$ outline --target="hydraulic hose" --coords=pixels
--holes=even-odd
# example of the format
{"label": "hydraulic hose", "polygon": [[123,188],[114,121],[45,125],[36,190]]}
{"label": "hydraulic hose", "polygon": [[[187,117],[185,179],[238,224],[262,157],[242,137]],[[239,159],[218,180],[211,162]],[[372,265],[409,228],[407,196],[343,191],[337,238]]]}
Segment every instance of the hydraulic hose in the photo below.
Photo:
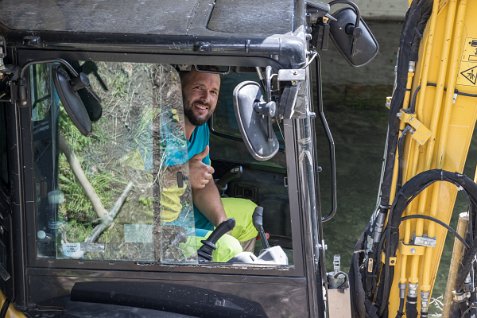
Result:
{"label": "hydraulic hose", "polygon": [[399,308],[397,314],[396,313],[396,318],[401,318],[404,314],[404,307],[405,299],[401,297],[400,298]]}
{"label": "hydraulic hose", "polygon": [[390,105],[390,110],[388,119],[387,147],[384,162],[384,166],[380,191],[380,198],[377,215],[373,229],[375,239],[379,240],[379,236],[380,228],[389,211],[389,205],[392,199],[391,194],[391,190],[394,172],[394,166],[396,163],[396,154],[398,143],[400,121],[397,115],[403,106],[407,85],[409,61],[416,60],[423,31],[432,10],[432,0],[422,0],[420,1],[413,1],[406,15],[405,21],[401,35],[396,74],[395,87]]}
{"label": "hydraulic hose", "polygon": [[[371,277],[371,284],[377,285],[377,270],[380,254],[376,254],[376,247],[381,238],[382,227],[389,211],[389,206],[391,199],[391,189],[393,181],[394,169],[396,162],[396,154],[398,143],[400,121],[397,115],[403,106],[406,90],[408,78],[408,67],[410,61],[416,61],[420,43],[423,31],[432,10],[432,1],[428,0],[412,1],[406,16],[401,35],[397,66],[395,86],[391,102],[388,122],[387,147],[383,166],[384,166],[380,191],[380,199],[374,223],[371,229],[374,240],[373,252],[368,252],[368,259],[375,258],[372,273],[364,272],[364,276]],[[379,315],[382,315],[387,307],[390,287],[381,285],[385,289],[379,288],[383,293],[378,293],[378,297],[384,296],[382,300],[378,299],[377,304],[379,307]],[[392,284],[386,278],[385,285]],[[385,274],[388,278],[390,274],[388,269]]]}
{"label": "hydraulic hose", "polygon": [[[384,312],[383,305],[386,307],[389,297],[390,288],[392,283],[393,269],[389,264],[389,259],[396,255],[399,239],[399,228],[402,218],[402,214],[412,200],[425,189],[435,182],[440,181],[445,181],[453,184],[463,189],[468,196],[471,206],[475,208],[477,205],[477,184],[471,179],[463,174],[436,169],[432,169],[418,174],[406,183],[397,194],[389,215],[389,219],[383,239],[384,240],[385,260],[382,273],[382,284],[380,290],[380,316]],[[463,263],[466,267],[462,270],[458,280],[458,286],[462,285],[472,264],[473,251],[477,252],[477,237],[471,245],[471,252],[466,253],[467,258],[464,258]]]}
{"label": "hydraulic hose", "polygon": [[417,304],[417,297],[412,297],[408,296],[407,298],[406,305],[406,317],[409,318],[416,318],[418,317]]}

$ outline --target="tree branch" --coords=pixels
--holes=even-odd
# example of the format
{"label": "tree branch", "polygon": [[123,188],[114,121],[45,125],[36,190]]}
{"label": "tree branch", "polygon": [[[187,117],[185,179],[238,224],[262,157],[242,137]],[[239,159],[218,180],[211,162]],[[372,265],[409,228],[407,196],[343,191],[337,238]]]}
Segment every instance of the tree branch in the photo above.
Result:
{"label": "tree branch", "polygon": [[97,240],[97,239],[105,229],[109,227],[120,210],[123,204],[132,188],[133,184],[132,182],[129,182],[121,195],[117,200],[112,208],[105,218],[103,218],[101,223],[96,226],[93,230],[91,235],[84,241],[87,243],[91,243]]}
{"label": "tree branch", "polygon": [[73,150],[69,146],[63,135],[59,134],[58,136],[59,142],[59,148],[65,155],[76,178],[84,190],[86,195],[90,200],[96,213],[101,220],[101,223],[94,228],[90,236],[86,238],[85,242],[90,243],[96,241],[101,234],[109,227],[120,210],[133,186],[133,182],[129,182],[126,187],[109,212],[104,207],[99,197],[86,176]]}
{"label": "tree branch", "polygon": [[59,148],[65,155],[69,163],[72,170],[78,181],[83,188],[87,197],[89,198],[98,217],[104,220],[108,217],[108,211],[104,207],[99,197],[91,184],[84,173],[79,161],[76,156],[72,149],[70,148],[63,135],[59,133],[58,137],[59,143]]}

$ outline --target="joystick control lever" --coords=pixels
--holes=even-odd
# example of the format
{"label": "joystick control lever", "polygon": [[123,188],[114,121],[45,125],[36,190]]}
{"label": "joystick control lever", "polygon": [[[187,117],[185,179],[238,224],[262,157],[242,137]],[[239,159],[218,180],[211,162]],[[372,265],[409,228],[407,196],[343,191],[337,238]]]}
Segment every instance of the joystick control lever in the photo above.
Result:
{"label": "joystick control lever", "polygon": [[254,211],[252,218],[253,222],[253,224],[259,233],[263,247],[264,248],[269,248],[270,246],[265,233],[263,226],[263,207],[259,206],[257,206]]}
{"label": "joystick control lever", "polygon": [[198,258],[200,263],[208,262],[212,260],[212,252],[217,248],[215,244],[223,235],[233,229],[235,225],[235,219],[231,218],[218,225],[217,227],[210,235],[207,239],[201,240],[202,246],[198,250]]}

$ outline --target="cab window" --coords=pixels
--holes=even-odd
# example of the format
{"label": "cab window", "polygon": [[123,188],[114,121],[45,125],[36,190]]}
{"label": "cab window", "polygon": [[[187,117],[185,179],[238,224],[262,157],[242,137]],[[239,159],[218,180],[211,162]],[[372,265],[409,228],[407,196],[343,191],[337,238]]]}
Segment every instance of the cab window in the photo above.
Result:
{"label": "cab window", "polygon": [[[33,142],[36,216],[35,221],[37,259],[65,259],[129,261],[166,264],[201,264],[197,251],[201,246],[202,228],[196,228],[197,222],[189,176],[188,142],[185,135],[185,119],[179,72],[172,65],[120,62],[79,61],[74,64],[75,69],[92,70],[89,74],[93,94],[83,89],[77,91],[91,122],[91,133],[82,131],[77,123],[81,118],[63,99],[57,80],[61,65],[57,63],[34,65],[29,68],[31,115]],[[212,130],[210,142],[210,156],[215,172],[214,177],[226,209],[252,209],[258,205],[264,207],[263,222],[265,231],[271,235],[270,245],[282,245],[287,262],[280,261],[277,265],[292,264],[291,236],[284,154],[280,153],[275,161],[258,165],[250,156],[243,160],[233,153],[242,147],[241,157],[247,151],[236,132],[219,140]],[[233,85],[224,84],[221,89],[217,108],[221,113],[222,130],[234,123],[232,104],[225,101],[232,96]],[[246,241],[253,247],[248,250],[258,256],[264,247],[256,233]],[[228,172],[239,165],[244,169],[240,176],[227,180]],[[240,80],[244,75],[234,73],[221,77],[224,82]],[[275,265],[272,261],[258,264]],[[220,183],[223,176],[227,183]],[[243,245],[240,250],[249,248]],[[220,262],[226,261],[217,257]]]}

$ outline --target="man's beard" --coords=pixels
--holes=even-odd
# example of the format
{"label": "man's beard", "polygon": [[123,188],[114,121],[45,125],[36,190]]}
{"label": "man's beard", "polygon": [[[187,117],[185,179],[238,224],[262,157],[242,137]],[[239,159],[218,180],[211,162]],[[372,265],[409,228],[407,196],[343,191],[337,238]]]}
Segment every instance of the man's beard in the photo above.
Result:
{"label": "man's beard", "polygon": [[199,126],[202,125],[208,121],[208,120],[211,116],[211,114],[209,114],[204,118],[197,118],[194,113],[191,106],[191,108],[185,108],[184,111],[185,116],[186,116],[191,124],[195,126]]}

